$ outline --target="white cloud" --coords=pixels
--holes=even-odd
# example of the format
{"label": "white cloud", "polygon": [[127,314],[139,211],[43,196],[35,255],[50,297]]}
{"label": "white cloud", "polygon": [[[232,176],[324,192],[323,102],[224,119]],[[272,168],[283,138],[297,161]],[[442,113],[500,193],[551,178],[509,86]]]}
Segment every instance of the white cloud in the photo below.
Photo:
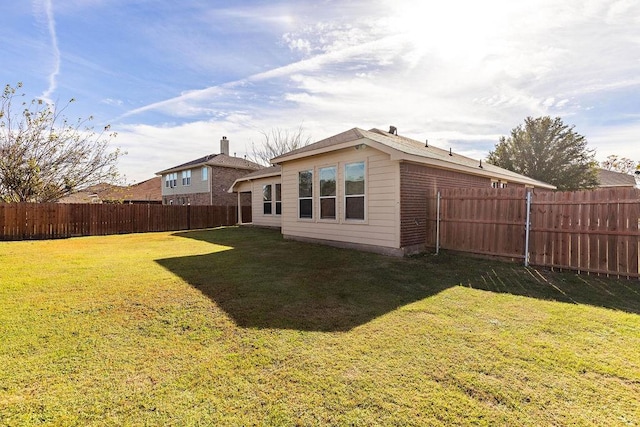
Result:
{"label": "white cloud", "polygon": [[122,100],[116,99],[107,98],[100,101],[104,104],[114,106],[121,106],[125,103]]}
{"label": "white cloud", "polygon": [[632,159],[636,161],[640,161],[640,119],[634,123],[617,125],[611,125],[611,126],[586,129],[586,132],[580,132],[581,134],[588,135],[587,138],[590,148],[596,148],[596,158],[600,161],[605,160],[608,155],[615,155]]}
{"label": "white cloud", "polygon": [[52,69],[48,76],[48,86],[41,96],[42,99],[48,103],[53,103],[51,97],[57,88],[57,78],[60,72],[61,60],[61,56],[58,44],[58,39],[56,31],[56,23],[54,15],[52,0],[41,0],[33,4],[39,9],[42,9],[46,23],[51,45],[51,52],[53,59]]}
{"label": "white cloud", "polygon": [[[614,91],[639,89],[640,25],[640,5],[633,1],[576,0],[519,2],[491,0],[487,2],[394,0],[387,2],[355,2],[343,11],[333,13],[330,20],[324,14],[316,22],[294,11],[278,8],[267,16],[287,18],[278,40],[294,56],[291,62],[264,70],[227,83],[184,93],[176,97],[131,110],[124,116],[133,119],[142,114],[157,111],[174,118],[194,120],[194,127],[160,128],[160,139],[183,138],[188,134],[191,142],[207,139],[195,130],[202,126],[226,128],[230,138],[236,136],[246,144],[262,130],[274,127],[296,127],[301,121],[317,139],[357,126],[366,128],[396,125],[402,134],[460,150],[477,158],[484,157],[501,135],[505,135],[528,116],[549,115],[575,118],[594,108],[593,100],[611,97]],[[629,148],[635,141],[639,129],[627,114],[627,124],[604,128],[585,126],[577,131],[588,136],[591,145],[608,148],[598,151],[640,158],[640,154]],[[131,138],[144,142],[147,134],[155,131],[141,126],[131,133]],[[249,19],[260,19],[247,11],[233,15]],[[171,148],[172,156],[182,151]]]}

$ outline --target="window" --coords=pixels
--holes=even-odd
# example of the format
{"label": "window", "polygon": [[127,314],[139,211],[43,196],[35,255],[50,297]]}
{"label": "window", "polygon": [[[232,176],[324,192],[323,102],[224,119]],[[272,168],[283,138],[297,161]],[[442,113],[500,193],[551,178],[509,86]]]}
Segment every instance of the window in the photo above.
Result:
{"label": "window", "polygon": [[281,184],[275,184],[275,210],[276,215],[281,215],[282,208],[281,189]]}
{"label": "window", "polygon": [[187,171],[182,171],[182,185],[185,186],[189,186],[191,183],[191,170],[185,170]]}
{"label": "window", "polygon": [[170,188],[175,188],[177,185],[177,173],[173,173],[165,175],[165,187]]}
{"label": "window", "polygon": [[345,165],[345,220],[364,220],[365,216],[365,166],[364,162],[358,162],[356,163],[350,163]]}
{"label": "window", "polygon": [[207,181],[208,179],[208,167],[204,166],[201,171],[201,177],[202,181]]}
{"label": "window", "polygon": [[336,219],[336,167],[319,168],[320,204],[320,219]]}
{"label": "window", "polygon": [[492,189],[493,188],[507,188],[508,184],[506,181],[504,181],[500,180],[500,181],[492,179],[491,182]]}
{"label": "window", "polygon": [[299,218],[313,218],[313,174],[312,170],[308,170],[299,172]]}
{"label": "window", "polygon": [[263,185],[263,214],[268,215],[272,214],[272,187],[269,183],[269,185]]}

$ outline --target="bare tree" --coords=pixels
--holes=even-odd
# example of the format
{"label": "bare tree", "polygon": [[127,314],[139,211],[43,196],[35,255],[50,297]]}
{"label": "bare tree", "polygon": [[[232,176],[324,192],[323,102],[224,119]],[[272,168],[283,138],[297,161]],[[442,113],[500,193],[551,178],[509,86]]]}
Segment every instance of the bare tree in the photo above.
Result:
{"label": "bare tree", "polygon": [[311,138],[306,132],[301,124],[298,128],[292,129],[273,128],[269,131],[260,131],[263,139],[259,145],[252,141],[252,147],[251,152],[248,156],[250,161],[265,165],[269,165],[272,158],[276,157],[307,145],[311,143]]}
{"label": "bare tree", "polygon": [[604,169],[623,173],[628,174],[633,174],[640,169],[640,163],[630,159],[616,155],[609,155],[606,160],[601,162],[600,166]]}
{"label": "bare tree", "polygon": [[80,119],[71,123],[62,115],[74,98],[60,109],[37,98],[29,102],[20,100],[25,94],[16,94],[23,84],[19,83],[14,87],[7,84],[2,94],[0,110],[0,201],[11,202],[47,202],[54,201],[79,189],[103,182],[115,182],[119,175],[115,167],[117,160],[121,154],[120,150],[109,151],[108,144],[117,134],[109,132],[111,127],[107,126],[98,134],[86,124],[94,118]]}

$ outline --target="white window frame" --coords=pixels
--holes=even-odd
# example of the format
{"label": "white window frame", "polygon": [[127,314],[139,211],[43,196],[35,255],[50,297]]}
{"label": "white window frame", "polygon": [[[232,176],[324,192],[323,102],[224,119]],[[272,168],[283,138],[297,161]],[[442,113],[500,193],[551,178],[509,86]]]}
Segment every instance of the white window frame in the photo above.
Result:
{"label": "white window frame", "polygon": [[[273,215],[274,211],[273,200],[274,199],[273,194],[273,185],[271,184],[264,184],[262,187],[263,213],[262,211],[263,216],[264,215]],[[265,199],[265,191],[269,186],[269,199]],[[265,212],[265,209],[268,205],[269,207],[270,212],[269,213]]]}
{"label": "white window frame", "polygon": [[[326,165],[328,166],[318,167],[318,220],[320,221],[333,222],[337,222],[339,217],[337,200],[338,198],[338,169],[337,165]],[[321,183],[322,177],[322,171],[326,169],[333,169],[335,177],[335,187],[334,195],[330,196],[323,196]],[[322,201],[326,199],[334,199],[334,216],[330,217],[322,218]]]}
{"label": "white window frame", "polygon": [[184,170],[186,171],[182,171],[182,185],[185,186],[190,186],[191,184],[191,170]]}
{"label": "white window frame", "polygon": [[[313,221],[315,216],[314,215],[313,190],[314,168],[303,170],[298,171],[298,178],[297,182],[298,186],[298,204],[297,208],[298,212],[298,220],[305,221]],[[302,197],[300,195],[300,177],[302,173],[311,173],[310,185],[311,183],[311,195]],[[311,217],[301,217],[300,204],[302,200],[311,200]]]}
{"label": "white window frame", "polygon": [[177,185],[177,173],[171,173],[166,175],[165,176],[165,187],[168,188],[175,188]]}
{"label": "white window frame", "polygon": [[495,189],[506,188],[508,188],[508,182],[503,180],[493,179],[491,179],[491,187]]}
{"label": "white window frame", "polygon": [[273,196],[275,206],[274,215],[276,215],[280,216],[282,211],[282,190],[281,192],[282,187],[281,183],[275,183],[273,184],[274,198]]}
{"label": "white window frame", "polygon": [[[344,174],[342,178],[343,192],[344,192],[343,197],[344,206],[343,210],[344,212],[343,217],[345,222],[363,223],[367,221],[367,215],[368,211],[367,206],[367,190],[368,186],[367,167],[367,162],[365,160],[345,163],[343,168]],[[347,194],[346,181],[347,183],[347,167],[355,164],[362,164],[364,169],[363,174],[364,183],[363,188],[364,193],[360,194]],[[347,218],[347,198],[357,198],[362,197],[363,201],[363,218]]]}

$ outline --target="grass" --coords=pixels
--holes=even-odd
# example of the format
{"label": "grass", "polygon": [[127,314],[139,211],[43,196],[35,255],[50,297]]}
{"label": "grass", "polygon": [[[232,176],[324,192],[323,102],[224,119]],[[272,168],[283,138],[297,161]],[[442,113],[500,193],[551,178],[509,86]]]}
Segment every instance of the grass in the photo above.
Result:
{"label": "grass", "polygon": [[227,228],[194,232],[140,234],[47,241],[1,242],[0,252],[0,426],[213,425],[640,425],[640,281],[581,276],[445,254],[400,259],[283,240],[276,231],[244,228]]}

